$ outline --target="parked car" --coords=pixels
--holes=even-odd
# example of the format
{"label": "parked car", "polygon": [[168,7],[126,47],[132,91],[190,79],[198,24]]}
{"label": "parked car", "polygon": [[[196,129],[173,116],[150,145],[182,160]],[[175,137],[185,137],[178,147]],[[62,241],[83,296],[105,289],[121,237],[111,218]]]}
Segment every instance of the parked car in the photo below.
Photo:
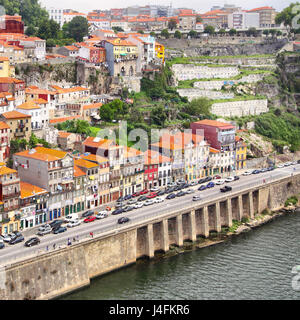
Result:
{"label": "parked car", "polygon": [[258,174],[262,172],[261,170],[255,170],[251,173],[254,174]]}
{"label": "parked car", "polygon": [[86,217],[88,218],[84,219],[84,223],[87,223],[92,222],[96,220],[96,217],[94,216],[89,216],[91,217]]}
{"label": "parked car", "polygon": [[124,197],[120,196],[117,200],[117,202],[123,202],[125,200]]}
{"label": "parked car", "polygon": [[198,183],[199,184],[205,183],[205,181],[206,183],[205,178],[203,178],[199,180]]}
{"label": "parked car", "polygon": [[51,233],[52,229],[50,225],[48,225],[42,228],[39,228],[37,235],[42,236],[46,235],[47,234]]}
{"label": "parked car", "polygon": [[118,201],[115,206],[115,208],[120,208],[124,206],[124,203],[122,202],[118,203]]}
{"label": "parked car", "polygon": [[138,198],[138,202],[147,200],[147,196],[141,196]]}
{"label": "parked car", "polygon": [[61,220],[56,220],[50,223],[50,227],[53,229],[58,227],[62,225],[61,224],[65,221]]}
{"label": "parked car", "polygon": [[220,179],[223,178],[219,175],[216,175],[212,178],[215,179]]}
{"label": "parked car", "polygon": [[132,197],[132,195],[126,195],[125,197],[124,195],[124,200],[130,200]]}
{"label": "parked car", "polygon": [[236,181],[240,179],[240,177],[238,176],[234,176],[234,181]]}
{"label": "parked car", "polygon": [[41,226],[38,228],[38,231],[43,231],[48,228],[52,228],[51,227],[49,224],[45,224]]}
{"label": "parked car", "polygon": [[161,191],[157,192],[157,196],[161,196],[165,194],[167,192],[163,190],[159,190]]}
{"label": "parked car", "polygon": [[79,226],[81,224],[80,220],[76,219],[72,220],[67,224],[67,227],[71,228],[74,227]]}
{"label": "parked car", "polygon": [[[205,182],[208,182],[213,180],[214,179],[210,176],[209,176],[205,178]],[[221,176],[216,176],[219,177]],[[216,179],[218,179],[217,177]]]}
{"label": "parked car", "polygon": [[185,196],[186,194],[186,192],[185,191],[181,191],[177,193],[176,196],[177,197]]}
{"label": "parked car", "polygon": [[277,166],[278,168],[282,168],[286,165],[282,164],[278,164]]}
{"label": "parked car", "polygon": [[91,210],[87,211],[82,214],[82,217],[86,218],[90,216],[93,216],[94,214],[95,213]]}
{"label": "parked car", "polygon": [[167,185],[168,189],[169,187],[173,187],[177,185],[176,184],[175,182],[170,182],[172,183],[168,183]]}
{"label": "parked car", "polygon": [[56,234],[62,233],[68,230],[66,229],[68,228],[61,226],[53,230],[53,233]]}
{"label": "parked car", "polygon": [[208,188],[212,188],[216,185],[215,184],[214,182],[210,182],[205,186]]}
{"label": "parked car", "polygon": [[3,235],[3,241],[8,242],[9,242],[14,238],[16,237],[15,234],[9,233],[11,234],[7,234]]}
{"label": "parked car", "polygon": [[123,209],[120,208],[115,210],[112,212],[112,215],[115,215],[123,213]]}
{"label": "parked car", "polygon": [[171,194],[167,194],[169,195],[165,198],[168,199],[172,199],[176,198],[176,195],[173,193],[169,193]]}
{"label": "parked car", "polygon": [[155,199],[149,199],[145,201],[144,205],[146,206],[151,205],[155,203],[154,200]]}
{"label": "parked car", "polygon": [[196,201],[197,201],[201,200],[200,196],[196,195],[192,197],[194,198],[191,200]]}
{"label": "parked car", "polygon": [[158,187],[152,187],[150,190],[150,192],[157,192],[161,189]]}
{"label": "parked car", "polygon": [[138,194],[142,195],[146,194],[150,191],[147,189],[145,189],[139,192],[141,193]]}
{"label": "parked car", "polygon": [[249,171],[246,171],[242,174],[245,176],[251,175],[253,171],[251,170],[247,170]]}
{"label": "parked car", "polygon": [[24,241],[24,236],[22,235],[18,236],[17,236],[10,240],[9,243],[11,245],[13,245],[20,242]]}
{"label": "parked car", "polygon": [[158,195],[154,192],[150,193],[147,197],[147,199],[151,199],[156,197]]}
{"label": "parked car", "polygon": [[218,185],[221,185],[225,183],[225,180],[223,179],[218,179],[218,181],[216,181],[217,186]]}
{"label": "parked car", "polygon": [[38,245],[40,243],[40,239],[38,237],[34,237],[30,239],[25,242],[24,244],[26,247],[30,247],[36,245]]}
{"label": "parked car", "polygon": [[190,188],[186,190],[187,195],[188,194],[191,194],[195,192],[195,190]]}
{"label": "parked car", "polygon": [[207,189],[207,186],[205,185],[201,185],[198,189],[198,191],[202,191]]}
{"label": "parked car", "polygon": [[195,181],[193,181],[189,183],[191,184],[189,185],[193,186],[197,185],[197,182]]}
{"label": "parked car", "polygon": [[137,192],[133,194],[132,193],[132,197],[137,197],[141,194],[138,192]]}
{"label": "parked car", "polygon": [[135,198],[131,198],[128,202],[128,204],[135,204],[138,200]]}
{"label": "parked car", "polygon": [[126,206],[123,210],[124,212],[128,212],[133,210],[135,208],[132,206]]}
{"label": "parked car", "polygon": [[71,213],[73,214],[69,214],[69,215],[65,217],[65,221],[68,222],[72,221],[70,220],[74,220],[78,219],[78,213]]}
{"label": "parked car", "polygon": [[164,198],[162,197],[158,197],[154,199],[155,204],[156,203],[160,203],[164,201]]}
{"label": "parked car", "polygon": [[107,211],[102,211],[100,212],[96,215],[97,220],[98,219],[103,219],[107,217],[108,217],[108,215]]}
{"label": "parked car", "polygon": [[0,240],[0,249],[6,248],[5,247],[5,245],[3,240]]}
{"label": "parked car", "polygon": [[118,224],[122,224],[130,221],[131,220],[127,217],[123,217],[119,219],[118,220]]}
{"label": "parked car", "polygon": [[222,188],[219,190],[222,192],[227,192],[232,190],[232,187],[228,186],[226,186]]}
{"label": "parked car", "polygon": [[274,166],[271,166],[267,168],[269,172],[270,171],[273,171],[275,169]]}
{"label": "parked car", "polygon": [[136,209],[143,207],[144,203],[142,202],[137,202],[136,205],[135,203],[133,207]]}
{"label": "parked car", "polygon": [[225,182],[230,182],[234,181],[234,177],[227,177],[225,180]]}
{"label": "parked car", "polygon": [[182,179],[177,179],[176,182],[177,185],[186,183],[186,181]]}

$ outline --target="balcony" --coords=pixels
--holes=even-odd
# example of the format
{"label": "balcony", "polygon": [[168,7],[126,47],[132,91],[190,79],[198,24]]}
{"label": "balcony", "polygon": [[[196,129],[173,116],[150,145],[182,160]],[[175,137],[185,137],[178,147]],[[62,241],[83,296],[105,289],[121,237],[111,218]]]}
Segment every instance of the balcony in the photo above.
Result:
{"label": "balcony", "polygon": [[3,194],[3,200],[8,200],[12,198],[18,198],[20,196],[20,192],[18,192],[14,193],[16,192],[8,194]]}
{"label": "balcony", "polygon": [[21,132],[16,132],[14,133],[15,137],[24,137],[25,135],[25,131]]}

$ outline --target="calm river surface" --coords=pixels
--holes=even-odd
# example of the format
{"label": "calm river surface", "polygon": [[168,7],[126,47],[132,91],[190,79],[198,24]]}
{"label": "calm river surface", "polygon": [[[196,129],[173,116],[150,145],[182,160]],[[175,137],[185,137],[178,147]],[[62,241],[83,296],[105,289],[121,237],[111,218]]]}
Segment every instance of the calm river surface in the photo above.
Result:
{"label": "calm river surface", "polygon": [[300,299],[300,291],[292,290],[292,279],[294,275],[290,272],[295,265],[300,265],[300,213],[281,217],[269,224],[235,238],[226,243],[220,244],[214,247],[201,249],[156,261],[143,262],[109,274],[91,281],[91,286],[61,298],[67,300],[84,299],[106,300],[114,299],[118,300],[185,299],[193,300],[206,299]]}

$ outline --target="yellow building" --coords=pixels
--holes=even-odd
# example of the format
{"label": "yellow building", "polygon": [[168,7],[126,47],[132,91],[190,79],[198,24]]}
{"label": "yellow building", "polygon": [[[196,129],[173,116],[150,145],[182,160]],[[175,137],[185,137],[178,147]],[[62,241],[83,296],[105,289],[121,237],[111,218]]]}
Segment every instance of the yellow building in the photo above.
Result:
{"label": "yellow building", "polygon": [[155,51],[156,57],[162,60],[162,63],[164,63],[165,59],[165,49],[164,45],[161,44],[157,42],[155,42]]}
{"label": "yellow building", "polygon": [[10,63],[9,58],[5,57],[0,57],[0,77],[13,77],[15,73],[14,67],[9,65],[11,64]]}
{"label": "yellow building", "polygon": [[243,140],[243,139],[237,136],[235,138],[236,156],[236,170],[246,169],[246,163],[247,147],[246,143]]}

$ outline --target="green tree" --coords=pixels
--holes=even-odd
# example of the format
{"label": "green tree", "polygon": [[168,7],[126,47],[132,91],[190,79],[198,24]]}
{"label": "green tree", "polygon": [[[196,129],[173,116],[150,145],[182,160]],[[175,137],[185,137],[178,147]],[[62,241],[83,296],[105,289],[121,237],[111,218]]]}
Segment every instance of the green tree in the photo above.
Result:
{"label": "green tree", "polygon": [[151,112],[151,122],[162,127],[163,127],[167,118],[166,112],[162,106],[160,106],[153,108],[153,110]]}
{"label": "green tree", "polygon": [[141,30],[136,31],[141,34],[144,34],[144,32],[145,31]]}
{"label": "green tree", "polygon": [[104,104],[106,105],[101,106],[100,110],[100,114],[101,120],[108,122],[111,122],[114,118],[114,112],[111,108],[109,104]]}
{"label": "green tree", "polygon": [[[297,5],[299,5],[299,2],[295,2],[297,3],[292,3],[282,11],[276,15],[275,19],[275,23],[277,24],[281,24],[282,22],[287,28],[288,26],[290,30],[294,30],[295,31],[292,25],[293,19],[298,15],[298,11],[296,9],[294,13],[292,12],[294,7]],[[299,21],[300,20],[296,21],[299,25]],[[298,29],[300,28],[295,28]]]}
{"label": "green tree", "polygon": [[178,39],[181,39],[182,37],[182,35],[180,31],[178,30],[176,30],[174,34],[174,37]]}
{"label": "green tree", "polygon": [[34,133],[32,133],[29,140],[29,144],[28,142],[29,149],[32,149],[36,147],[39,142],[37,137],[36,137]]}
{"label": "green tree", "polygon": [[90,126],[88,122],[84,120],[79,120],[78,118],[75,123],[74,133],[90,135],[91,133]]}
{"label": "green tree", "polygon": [[167,29],[163,29],[161,32],[161,36],[162,36],[167,39],[168,39],[170,35]]}
{"label": "green tree", "polygon": [[74,17],[67,25],[67,29],[68,37],[73,38],[78,42],[80,42],[84,39],[82,38],[88,35],[88,23],[86,18],[79,16],[76,17]]}
{"label": "green tree", "polygon": [[193,30],[190,30],[188,34],[191,38],[196,38],[197,36],[197,32]]}
{"label": "green tree", "polygon": [[125,32],[124,31],[121,27],[115,26],[117,27],[112,27],[112,29],[113,29],[115,33],[121,32]]}
{"label": "green tree", "polygon": [[232,36],[236,35],[237,34],[237,30],[233,28],[229,30],[229,35]]}
{"label": "green tree", "polygon": [[204,20],[200,17],[202,16],[197,16],[196,19],[196,23],[202,23],[203,21]]}
{"label": "green tree", "polygon": [[209,25],[205,27],[204,32],[205,33],[209,33],[207,34],[213,35],[215,32],[215,27],[210,25]]}
{"label": "green tree", "polygon": [[52,39],[47,39],[46,42],[46,46],[49,47],[55,47],[56,45],[56,40]]}
{"label": "green tree", "polygon": [[30,37],[31,36],[35,36],[37,32],[37,30],[34,26],[30,25],[26,28],[25,34]]}
{"label": "green tree", "polygon": [[217,32],[221,35],[224,36],[226,32],[227,31],[223,28],[222,28]]}
{"label": "green tree", "polygon": [[258,34],[258,32],[256,28],[254,27],[249,28],[246,32],[247,37],[248,36],[252,36],[256,37]]}
{"label": "green tree", "polygon": [[170,19],[170,21],[168,23],[168,29],[172,30],[171,31],[177,27],[177,21],[174,19]]}
{"label": "green tree", "polygon": [[155,37],[156,36],[155,32],[151,31],[150,34],[150,36]]}
{"label": "green tree", "polygon": [[267,36],[268,36],[270,32],[271,31],[267,29],[263,31],[263,34]]}
{"label": "green tree", "polygon": [[192,100],[185,108],[185,112],[190,115],[194,116],[205,115],[209,115],[210,113],[210,109],[212,104],[211,100],[210,100],[206,98],[199,98]]}

